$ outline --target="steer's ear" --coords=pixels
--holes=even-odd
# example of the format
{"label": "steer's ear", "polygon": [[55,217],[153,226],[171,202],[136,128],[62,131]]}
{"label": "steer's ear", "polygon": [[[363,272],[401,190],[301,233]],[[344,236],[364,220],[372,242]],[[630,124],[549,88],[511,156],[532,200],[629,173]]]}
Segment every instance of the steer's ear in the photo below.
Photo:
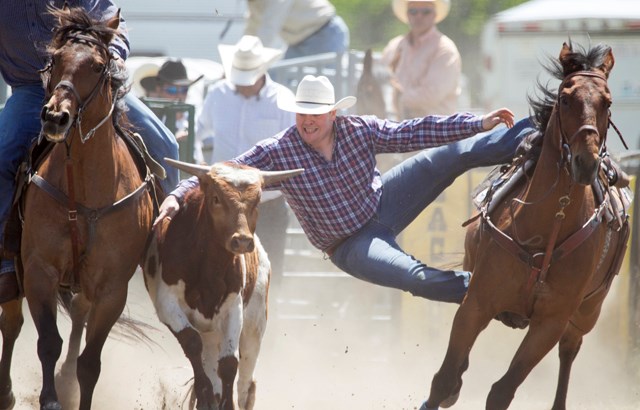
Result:
{"label": "steer's ear", "polygon": [[208,174],[211,168],[210,166],[198,165],[180,161],[165,157],[164,159],[167,163],[176,168],[192,175],[199,177],[206,176],[204,175]]}
{"label": "steer's ear", "polygon": [[262,176],[264,183],[264,187],[268,187],[279,183],[292,177],[299,175],[304,172],[304,169],[294,169],[296,170],[276,171],[260,171],[260,175]]}

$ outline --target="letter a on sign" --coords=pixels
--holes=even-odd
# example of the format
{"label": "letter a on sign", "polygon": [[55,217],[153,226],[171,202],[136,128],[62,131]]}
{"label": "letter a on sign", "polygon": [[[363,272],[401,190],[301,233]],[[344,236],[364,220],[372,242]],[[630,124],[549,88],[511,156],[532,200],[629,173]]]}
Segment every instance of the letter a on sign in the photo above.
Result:
{"label": "letter a on sign", "polygon": [[432,216],[429,222],[427,227],[428,231],[433,232],[443,232],[447,230],[447,227],[443,211],[441,207],[435,208]]}

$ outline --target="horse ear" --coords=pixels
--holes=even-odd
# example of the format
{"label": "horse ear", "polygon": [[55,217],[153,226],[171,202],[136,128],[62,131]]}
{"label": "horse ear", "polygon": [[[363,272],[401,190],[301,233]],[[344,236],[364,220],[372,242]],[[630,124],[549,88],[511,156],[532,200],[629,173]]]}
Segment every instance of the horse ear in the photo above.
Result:
{"label": "horse ear", "polygon": [[119,26],[120,22],[120,17],[121,9],[118,9],[116,13],[112,18],[107,21],[107,26],[113,30],[117,30]]}
{"label": "horse ear", "polygon": [[604,56],[603,64],[599,67],[603,72],[607,79],[614,65],[615,61],[612,50],[610,47],[605,57]]}
{"label": "horse ear", "polygon": [[68,16],[70,13],[70,7],[67,1],[65,1],[62,8],[60,9],[60,13],[57,14],[58,20],[58,26],[62,26],[66,23],[62,20],[64,16]]}
{"label": "horse ear", "polygon": [[572,53],[573,52],[572,47],[571,45],[564,42],[559,56],[559,60],[563,66],[564,67],[566,62],[568,62],[569,57]]}
{"label": "horse ear", "polygon": [[559,56],[559,61],[563,68],[563,72],[565,76],[573,72],[580,70],[580,66],[577,63],[574,58],[574,54],[571,42],[570,41],[568,45],[565,41],[564,43]]}

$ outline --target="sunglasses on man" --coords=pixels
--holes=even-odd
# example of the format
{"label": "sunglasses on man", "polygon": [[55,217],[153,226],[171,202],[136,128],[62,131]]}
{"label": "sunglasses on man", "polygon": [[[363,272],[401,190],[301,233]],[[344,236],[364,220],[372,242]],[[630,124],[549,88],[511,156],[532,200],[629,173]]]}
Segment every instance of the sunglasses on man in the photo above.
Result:
{"label": "sunglasses on man", "polygon": [[426,16],[434,12],[434,10],[429,8],[409,8],[408,10],[408,14],[412,16],[416,16],[419,14],[423,14],[421,15]]}
{"label": "sunglasses on man", "polygon": [[181,86],[169,85],[163,87],[164,92],[171,95],[187,94],[189,86]]}

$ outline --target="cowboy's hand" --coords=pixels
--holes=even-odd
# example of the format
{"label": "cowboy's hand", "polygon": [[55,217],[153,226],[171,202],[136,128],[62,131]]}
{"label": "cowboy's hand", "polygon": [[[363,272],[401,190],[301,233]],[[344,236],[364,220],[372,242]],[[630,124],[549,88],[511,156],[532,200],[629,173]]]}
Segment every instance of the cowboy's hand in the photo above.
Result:
{"label": "cowboy's hand", "polygon": [[483,116],[482,125],[484,130],[487,131],[492,129],[499,124],[504,123],[510,129],[514,124],[514,116],[513,112],[506,108],[501,108],[491,112]]}
{"label": "cowboy's hand", "polygon": [[160,207],[159,214],[153,224],[152,229],[156,230],[155,229],[162,221],[166,219],[171,220],[172,217],[176,215],[176,214],[180,208],[180,205],[177,199],[174,195],[168,195],[162,203]]}

